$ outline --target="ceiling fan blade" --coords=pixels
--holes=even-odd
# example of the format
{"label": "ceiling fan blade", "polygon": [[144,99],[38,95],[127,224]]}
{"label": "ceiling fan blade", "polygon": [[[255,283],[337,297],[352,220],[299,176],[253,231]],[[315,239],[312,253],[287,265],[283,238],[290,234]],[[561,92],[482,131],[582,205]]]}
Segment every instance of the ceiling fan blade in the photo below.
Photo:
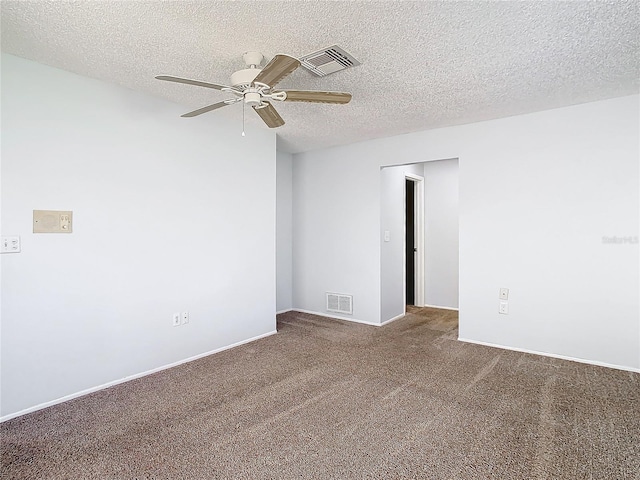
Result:
{"label": "ceiling fan blade", "polygon": [[254,106],[253,108],[267,125],[270,128],[275,128],[284,125],[285,123],[276,110],[270,103],[265,102],[266,106],[264,107],[258,107]]}
{"label": "ceiling fan blade", "polygon": [[322,103],[341,104],[349,103],[352,97],[351,93],[339,92],[306,91],[294,90],[284,90],[286,97],[285,101]]}
{"label": "ceiling fan blade", "polygon": [[265,84],[271,87],[273,87],[284,78],[300,66],[300,62],[295,58],[286,55],[278,54],[267,64],[257,76],[254,81]]}
{"label": "ceiling fan blade", "polygon": [[192,117],[211,111],[231,104],[236,102],[229,103],[229,101],[220,102],[207,106],[203,107],[194,111],[183,114],[181,117]]}
{"label": "ceiling fan blade", "polygon": [[198,86],[220,90],[231,87],[223,85],[216,84],[194,80],[177,77],[164,75],[160,75],[155,77],[156,79],[160,80],[173,82],[186,84]]}

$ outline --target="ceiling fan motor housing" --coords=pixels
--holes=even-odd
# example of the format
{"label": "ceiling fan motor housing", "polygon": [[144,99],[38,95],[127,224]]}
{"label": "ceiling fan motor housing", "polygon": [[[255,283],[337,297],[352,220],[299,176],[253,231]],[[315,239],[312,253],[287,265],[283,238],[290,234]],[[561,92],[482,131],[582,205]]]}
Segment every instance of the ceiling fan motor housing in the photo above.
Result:
{"label": "ceiling fan motor housing", "polygon": [[249,68],[237,71],[231,75],[231,85],[234,87],[247,87],[252,84],[257,75],[263,70],[258,68]]}

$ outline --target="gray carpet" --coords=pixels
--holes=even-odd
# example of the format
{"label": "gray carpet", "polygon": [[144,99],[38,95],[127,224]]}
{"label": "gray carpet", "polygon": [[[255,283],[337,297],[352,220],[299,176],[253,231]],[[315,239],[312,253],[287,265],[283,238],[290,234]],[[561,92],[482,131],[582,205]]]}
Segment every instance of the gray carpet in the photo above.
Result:
{"label": "gray carpet", "polygon": [[640,375],[632,373],[457,342],[457,313],[431,309],[413,309],[405,318],[379,328],[291,312],[279,316],[277,335],[0,424],[2,478],[21,479],[498,479],[640,479]]}

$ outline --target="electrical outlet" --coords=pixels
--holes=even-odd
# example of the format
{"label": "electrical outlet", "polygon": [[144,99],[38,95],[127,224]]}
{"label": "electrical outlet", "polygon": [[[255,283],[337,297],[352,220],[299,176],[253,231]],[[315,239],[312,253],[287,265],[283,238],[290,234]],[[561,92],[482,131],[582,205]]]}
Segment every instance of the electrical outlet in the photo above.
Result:
{"label": "electrical outlet", "polygon": [[180,326],[181,324],[181,316],[179,312],[178,313],[174,313],[172,317],[172,324],[175,328],[175,326]]}
{"label": "electrical outlet", "polygon": [[509,293],[509,289],[507,288],[500,288],[499,293],[499,299],[504,300],[508,300]]}
{"label": "electrical outlet", "polygon": [[189,312],[187,311],[183,312],[182,313],[182,324],[188,324],[189,322]]}
{"label": "electrical outlet", "polygon": [[0,253],[18,253],[21,251],[20,238],[19,236],[2,236],[1,239],[0,249]]}
{"label": "electrical outlet", "polygon": [[499,313],[502,314],[507,315],[509,311],[509,306],[507,301],[500,301],[499,308]]}

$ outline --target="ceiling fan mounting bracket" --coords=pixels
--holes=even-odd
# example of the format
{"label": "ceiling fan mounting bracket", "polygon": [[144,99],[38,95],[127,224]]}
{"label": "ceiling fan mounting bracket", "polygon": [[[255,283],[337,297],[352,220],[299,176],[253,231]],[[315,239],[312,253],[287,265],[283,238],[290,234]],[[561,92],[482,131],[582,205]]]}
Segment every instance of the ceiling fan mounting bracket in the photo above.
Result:
{"label": "ceiling fan mounting bracket", "polygon": [[243,59],[246,65],[250,68],[257,68],[261,63],[264,57],[261,53],[253,51],[248,51],[243,54]]}
{"label": "ceiling fan mounting bracket", "polygon": [[268,98],[279,101],[285,101],[287,97],[287,95],[285,91],[279,91],[268,95]]}

